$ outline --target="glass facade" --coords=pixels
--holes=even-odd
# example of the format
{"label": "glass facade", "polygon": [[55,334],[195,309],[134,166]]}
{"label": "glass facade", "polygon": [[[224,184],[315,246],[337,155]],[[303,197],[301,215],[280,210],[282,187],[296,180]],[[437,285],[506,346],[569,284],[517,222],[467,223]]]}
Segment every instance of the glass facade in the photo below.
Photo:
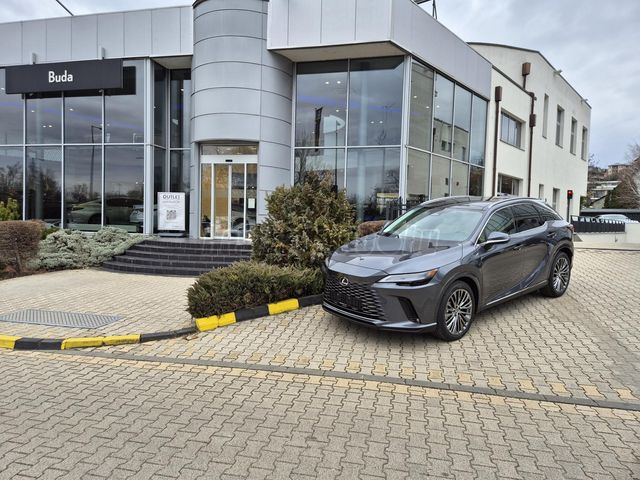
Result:
{"label": "glass facade", "polygon": [[410,79],[404,79],[405,57],[388,57],[298,64],[296,85],[294,183],[302,182],[308,172],[313,171],[332,176],[337,188],[346,190],[349,199],[355,206],[358,220],[380,218],[388,201],[401,197],[412,203],[450,195],[482,195],[485,157],[487,102],[427,66],[411,60]]}
{"label": "glass facade", "polygon": [[102,223],[102,149],[100,145],[88,145],[86,146],[66,146],[64,153],[64,176],[65,180],[64,191],[65,210],[64,215],[64,225],[69,228],[84,230],[98,230]]}
{"label": "glass facade", "polygon": [[0,201],[6,204],[9,199],[16,200],[18,203],[21,219],[22,218],[23,196],[23,147],[0,147]]}
{"label": "glass facade", "polygon": [[383,214],[386,202],[399,196],[403,111],[404,57],[384,57],[380,58],[307,63],[297,64],[294,170],[294,183],[302,182],[309,171],[317,171],[323,176],[331,175],[337,189],[346,189],[349,199],[355,204],[358,218],[376,219]]}

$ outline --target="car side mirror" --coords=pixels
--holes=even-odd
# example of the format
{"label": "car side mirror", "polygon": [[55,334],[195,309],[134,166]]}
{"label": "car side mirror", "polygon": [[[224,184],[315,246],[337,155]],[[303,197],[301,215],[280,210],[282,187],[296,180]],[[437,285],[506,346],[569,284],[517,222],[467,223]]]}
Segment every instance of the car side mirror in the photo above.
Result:
{"label": "car side mirror", "polygon": [[510,241],[510,235],[502,232],[495,231],[490,233],[486,241],[480,245],[486,248],[492,245],[506,243]]}

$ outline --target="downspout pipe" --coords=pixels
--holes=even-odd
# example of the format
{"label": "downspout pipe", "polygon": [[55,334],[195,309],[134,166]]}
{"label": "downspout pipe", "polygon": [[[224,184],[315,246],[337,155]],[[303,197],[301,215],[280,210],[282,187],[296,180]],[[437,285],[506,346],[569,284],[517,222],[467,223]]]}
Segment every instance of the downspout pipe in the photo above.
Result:
{"label": "downspout pipe", "polygon": [[500,103],[502,100],[502,86],[496,86],[494,91],[495,109],[495,117],[494,138],[493,159],[492,192],[492,196],[496,196],[497,182],[497,156],[499,133],[498,134],[500,111]]}
{"label": "downspout pipe", "polygon": [[529,143],[528,166],[528,177],[527,196],[531,198],[532,176],[533,145],[533,140],[534,128],[536,125],[535,102],[536,98],[534,92],[528,92],[530,96],[531,100],[529,123]]}

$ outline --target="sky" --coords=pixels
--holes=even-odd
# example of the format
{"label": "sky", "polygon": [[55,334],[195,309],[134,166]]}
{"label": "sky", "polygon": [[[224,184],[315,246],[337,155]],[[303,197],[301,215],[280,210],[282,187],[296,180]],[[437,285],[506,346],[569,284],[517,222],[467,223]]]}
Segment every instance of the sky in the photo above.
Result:
{"label": "sky", "polygon": [[[592,106],[590,151],[600,166],[627,161],[628,145],[640,142],[640,0],[465,0],[437,0],[438,20],[465,41],[500,43],[538,50],[548,59]],[[63,16],[67,13],[53,0],[2,0],[0,22]],[[177,0],[61,0],[76,15],[99,12],[188,4],[193,2]],[[430,12],[430,3],[423,7]]]}

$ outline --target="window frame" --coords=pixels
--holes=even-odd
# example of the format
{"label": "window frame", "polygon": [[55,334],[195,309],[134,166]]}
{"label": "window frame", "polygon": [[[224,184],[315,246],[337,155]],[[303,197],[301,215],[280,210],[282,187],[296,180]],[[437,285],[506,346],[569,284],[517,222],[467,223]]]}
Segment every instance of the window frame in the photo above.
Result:
{"label": "window frame", "polygon": [[[514,230],[517,230],[515,216],[511,207],[511,205],[507,205],[509,206],[502,207],[493,212],[489,214],[480,231],[475,243],[476,245],[480,245],[486,242],[486,238],[483,242],[481,239],[492,217],[497,214],[504,210],[508,210],[510,214],[513,225]],[[507,235],[512,235],[511,233]]]}
{"label": "window frame", "polygon": [[[523,138],[522,134],[524,122],[506,111],[501,109],[500,132],[500,141],[519,149],[523,150],[522,143]],[[510,142],[511,132],[512,134],[511,128],[512,124],[515,128],[514,134],[515,136],[515,143]],[[507,131],[507,138],[503,137],[505,121],[506,119]]]}
{"label": "window frame", "polygon": [[577,138],[578,122],[576,118],[572,116],[571,120],[570,143],[570,153],[576,156]]}
{"label": "window frame", "polygon": [[556,126],[556,136],[555,143],[557,147],[563,148],[564,127],[564,123],[565,111],[560,105],[557,105]]}
{"label": "window frame", "polygon": [[[545,225],[547,223],[542,218],[538,210],[534,204],[530,202],[520,202],[516,204],[511,205],[516,225],[516,234],[524,233],[534,229],[539,228]],[[524,230],[520,230],[520,225],[518,224],[519,218],[516,209],[519,207],[527,207],[531,208],[535,212],[535,216],[538,220],[539,224],[537,226],[528,228]],[[535,218],[533,217],[523,217],[526,218]]]}

